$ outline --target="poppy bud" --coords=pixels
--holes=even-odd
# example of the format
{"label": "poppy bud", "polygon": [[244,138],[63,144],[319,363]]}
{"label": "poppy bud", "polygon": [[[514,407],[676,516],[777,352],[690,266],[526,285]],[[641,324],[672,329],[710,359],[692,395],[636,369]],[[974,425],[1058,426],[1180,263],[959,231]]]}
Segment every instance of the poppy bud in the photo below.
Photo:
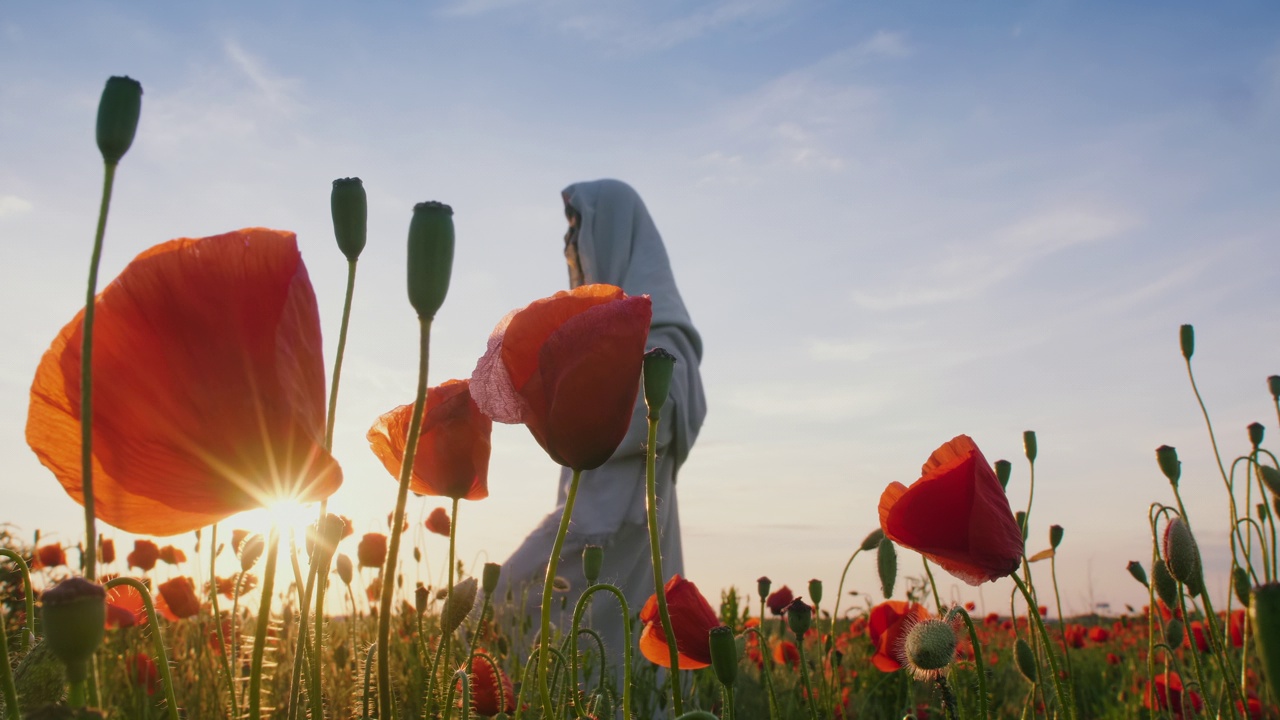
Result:
{"label": "poppy bud", "polygon": [[140,114],[142,87],[139,82],[126,76],[113,76],[108,79],[101,96],[98,110],[96,134],[97,143],[106,165],[116,165],[131,146],[135,136]]}
{"label": "poppy bud", "polygon": [[1169,572],[1166,563],[1158,558],[1153,565],[1152,579],[1158,598],[1167,606],[1172,608],[1177,606],[1178,594],[1177,583]]}
{"label": "poppy bud", "polygon": [[331,213],[336,241],[341,251],[349,261],[356,261],[366,245],[367,233],[367,196],[360,177],[337,179],[333,181],[331,195]]}
{"label": "poppy bud", "polygon": [[1267,522],[1270,512],[1268,507],[1265,502],[1259,502],[1256,506],[1258,517],[1261,522]]}
{"label": "poppy bud", "polygon": [[997,460],[993,465],[997,478],[1000,483],[1002,488],[1006,490],[1010,479],[1012,466],[1010,462],[1006,460]]}
{"label": "poppy bud", "polygon": [[1249,613],[1255,633],[1256,652],[1272,689],[1273,697],[1280,697],[1280,583],[1271,582],[1253,588],[1253,598],[1249,608]]}
{"label": "poppy bud", "polygon": [[415,546],[413,549],[413,555],[415,563],[420,562],[421,560],[421,552],[419,547]]}
{"label": "poppy bud", "polygon": [[1233,590],[1237,598],[1243,607],[1248,607],[1250,603],[1251,589],[1251,585],[1248,571],[1244,568],[1237,566],[1232,570],[1232,584]]}
{"label": "poppy bud", "polygon": [[1273,401],[1280,402],[1280,375],[1272,375],[1267,378],[1268,388],[1273,397]]}
{"label": "poppy bud", "polygon": [[487,562],[483,565],[481,585],[483,591],[487,597],[491,597],[495,591],[500,577],[502,567],[499,563]]}
{"label": "poppy bud", "polygon": [[260,534],[253,534],[242,541],[240,548],[240,559],[243,571],[247,571],[253,567],[257,560],[262,554],[266,543]]}
{"label": "poppy bud", "polygon": [[771,586],[771,580],[766,576],[761,576],[757,581],[757,587],[759,596],[761,600],[764,600],[769,594]]}
{"label": "poppy bud", "polygon": [[810,579],[808,586],[809,594],[812,599],[815,606],[820,604],[823,591],[823,585],[821,580],[815,579]]}
{"label": "poppy bud", "polygon": [[1247,429],[1250,441],[1255,450],[1259,447],[1263,440],[1265,428],[1262,424],[1255,422],[1248,425]]}
{"label": "poppy bud", "polygon": [[876,549],[884,535],[883,529],[877,528],[867,535],[861,543],[860,550],[865,552],[869,552]]}
{"label": "poppy bud", "polygon": [[1137,561],[1130,561],[1127,566],[1128,571],[1133,578],[1139,582],[1145,587],[1149,586],[1146,573],[1142,565]]}
{"label": "poppy bud", "polygon": [[906,636],[903,646],[903,652],[908,666],[919,680],[941,677],[956,657],[957,640],[954,628],[944,620],[933,618],[915,623]]}
{"label": "poppy bud", "polygon": [[1179,648],[1182,644],[1185,638],[1185,628],[1181,620],[1175,618],[1168,621],[1165,626],[1165,639],[1170,648],[1175,649]]}
{"label": "poppy bud", "polygon": [[81,577],[71,577],[60,582],[41,594],[42,626],[45,634],[44,641],[66,667],[68,680],[73,684],[83,681],[87,674],[87,663],[103,640],[106,615],[105,588]]}
{"label": "poppy bud", "polygon": [[353,579],[353,563],[349,556],[345,554],[339,554],[336,559],[335,564],[335,568],[337,573],[344,584],[350,585]]}
{"label": "poppy bud", "polygon": [[432,319],[443,303],[449,286],[454,249],[454,231],[451,207],[437,201],[416,204],[409,230],[408,255],[408,293],[410,301],[420,318]]}
{"label": "poppy bud", "polygon": [[879,542],[877,554],[877,568],[882,587],[883,596],[888,599],[892,596],[897,574],[897,561],[896,548],[891,540],[886,537]]}
{"label": "poppy bud", "polygon": [[478,583],[474,577],[470,577],[457,583],[447,597],[441,610],[440,620],[442,634],[446,635],[450,634],[459,627],[473,608],[477,593]]}
{"label": "poppy bud", "polygon": [[657,419],[669,393],[670,383],[676,359],[674,355],[662,348],[654,348],[644,354],[643,367],[643,380],[645,399],[648,410],[648,417],[651,421]]}
{"label": "poppy bud", "polygon": [[1028,430],[1023,432],[1024,448],[1027,459],[1031,462],[1035,461],[1037,454],[1037,441],[1035,431]]}
{"label": "poppy bud", "polygon": [[721,625],[709,630],[709,647],[712,666],[720,682],[726,686],[731,686],[735,682],[738,662],[738,656],[735,637],[732,629],[725,625]]}
{"label": "poppy bud", "polygon": [[1256,466],[1258,476],[1266,486],[1275,496],[1280,497],[1280,471],[1268,465],[1260,464]]}
{"label": "poppy bud", "polygon": [[1060,525],[1055,525],[1050,526],[1049,533],[1049,537],[1051,548],[1056,549],[1060,544],[1063,538],[1064,530]]}
{"label": "poppy bud", "polygon": [[1162,445],[1156,449],[1157,462],[1161,470],[1166,477],[1176,489],[1178,485],[1180,477],[1180,464],[1176,449],[1166,445]]}
{"label": "poppy bud", "polygon": [[1166,526],[1163,541],[1163,548],[1166,565],[1172,577],[1184,584],[1192,595],[1198,595],[1202,584],[1202,570],[1199,550],[1190,528],[1182,518],[1176,516]]}
{"label": "poppy bud", "polygon": [[428,590],[422,583],[418,583],[414,591],[415,599],[415,610],[420,615],[426,611],[430,598],[430,594]]}
{"label": "poppy bud", "polygon": [[600,572],[603,560],[603,549],[600,545],[585,545],[582,558],[584,575],[588,586],[594,585],[599,577]]}
{"label": "poppy bud", "polygon": [[1021,530],[1022,537],[1024,544],[1028,536],[1028,529],[1026,525],[1026,511],[1017,511],[1015,514],[1015,523]]}
{"label": "poppy bud", "polygon": [[786,607],[786,612],[789,628],[801,639],[806,631],[807,632],[810,626],[812,617],[812,608],[801,598],[796,598]]}
{"label": "poppy bud", "polygon": [[1193,355],[1195,342],[1193,325],[1188,324],[1184,324],[1180,326],[1180,341],[1181,351],[1184,358],[1189,361]]}
{"label": "poppy bud", "polygon": [[1014,652],[1015,662],[1020,672],[1027,680],[1033,684],[1037,682],[1038,674],[1038,670],[1033,650],[1027,642],[1022,638],[1018,637],[1015,644]]}

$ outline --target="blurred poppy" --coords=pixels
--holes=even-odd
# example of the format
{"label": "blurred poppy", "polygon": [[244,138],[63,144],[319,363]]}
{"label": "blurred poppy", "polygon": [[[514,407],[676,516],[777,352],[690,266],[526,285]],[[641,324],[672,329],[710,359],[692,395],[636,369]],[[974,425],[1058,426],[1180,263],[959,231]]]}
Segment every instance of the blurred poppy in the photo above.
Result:
{"label": "blurred poppy", "polygon": [[1189,646],[1194,638],[1194,644],[1197,650],[1202,653],[1206,653],[1210,651],[1209,640],[1207,636],[1205,627],[1203,621],[1191,621],[1190,626],[1191,632],[1184,642],[1184,646]]}
{"label": "blurred poppy", "polygon": [[786,640],[782,640],[775,645],[772,652],[772,657],[775,663],[779,665],[785,665],[794,668],[798,666],[800,661],[799,650],[795,644]]}
{"label": "blurred poppy", "polygon": [[[93,478],[96,516],[115,526],[136,533],[170,535],[194,530],[236,513],[286,498],[307,502],[329,497],[341,483],[341,468],[323,447],[325,388],[319,317],[314,294],[292,233],[255,228],[207,238],[171,240],[140,253],[97,298],[93,366]],[[82,312],[62,329],[40,362],[31,390],[26,433],[28,444],[74,500],[83,503],[80,446]]]}
{"label": "blurred poppy", "polygon": [[776,616],[781,616],[787,607],[794,599],[793,592],[785,585],[775,591],[769,594],[766,600],[766,605],[772,614]]}
{"label": "blurred poppy", "polygon": [[[487,717],[496,715],[500,712],[513,713],[515,709],[515,696],[512,682],[502,670],[498,668],[498,679],[494,678],[494,669],[490,662],[481,657],[473,656],[470,665],[470,682],[472,709],[476,714]],[[501,688],[501,703],[498,695]]]}
{"label": "blurred poppy", "polygon": [[387,555],[387,538],[385,534],[379,533],[368,533],[363,536],[357,548],[357,555],[360,567],[382,567]]}
{"label": "blurred poppy", "polygon": [[1110,633],[1106,628],[1099,626],[1095,626],[1088,629],[1088,636],[1089,640],[1096,643],[1105,643],[1110,637]]}
{"label": "blurred poppy", "polygon": [[[711,666],[709,631],[721,624],[718,616],[693,583],[676,574],[665,584],[664,591],[674,637],[676,642],[680,670],[692,670]],[[645,624],[639,643],[642,654],[658,666],[670,668],[671,663],[669,647],[659,614],[656,592],[648,599],[639,616],[640,621]]]}
{"label": "blurred poppy", "polygon": [[122,584],[106,589],[106,627],[111,629],[131,627],[146,622],[147,616],[144,600],[140,592],[131,586]]}
{"label": "blurred poppy", "polygon": [[158,546],[150,540],[135,540],[134,549],[127,555],[127,563],[129,567],[136,567],[145,572],[152,570],[158,561],[160,552]]}
{"label": "blurred poppy", "polygon": [[1019,567],[1023,546],[1021,530],[1015,520],[1004,491],[991,467],[969,437],[960,435],[938,448],[922,467],[922,477],[909,487],[897,482],[891,483],[882,494],[879,505],[881,528],[890,539],[935,561],[954,576],[971,585],[976,585],[1010,575]]}
{"label": "blurred poppy", "polygon": [[1231,612],[1228,623],[1230,639],[1234,648],[1243,648],[1245,627],[1247,622],[1247,611],[1244,609],[1236,609]]}
{"label": "blurred poppy", "polygon": [[199,613],[200,607],[200,602],[195,593],[193,583],[189,577],[179,576],[159,585],[159,597],[156,603],[156,610],[170,620],[175,621],[191,617]]}
{"label": "blurred poppy", "polygon": [[639,390],[643,355],[653,311],[648,295],[627,297],[619,287],[594,283],[554,294],[506,315],[491,334],[486,353],[479,360],[471,378],[471,392],[479,409],[495,421],[525,424],[539,444],[557,463],[578,470],[595,469],[611,457],[628,431]]}
{"label": "blurred poppy", "polygon": [[231,542],[233,552],[238,556],[240,555],[243,542],[254,533],[246,529],[232,529]]}
{"label": "blurred poppy", "polygon": [[[1177,672],[1157,673],[1144,699],[1144,707],[1155,710],[1167,710],[1173,713],[1175,718],[1182,718],[1186,708],[1183,696],[1184,686]],[[1203,701],[1198,692],[1190,691],[1189,695],[1191,706],[1197,714],[1203,709]],[[1154,688],[1154,708],[1152,699]]]}
{"label": "blurred poppy", "polygon": [[1107,663],[1111,665],[1119,665],[1122,661],[1120,657],[1114,653],[1107,653],[1106,658]]}
{"label": "blurred poppy", "polygon": [[976,603],[972,601],[968,601],[964,603],[964,607],[967,612],[972,612],[976,610]]}
{"label": "blurred poppy", "polygon": [[[456,499],[479,500],[488,496],[487,477],[491,447],[492,420],[481,412],[472,398],[467,380],[450,380],[428,391],[409,489],[418,494],[449,497]],[[367,433],[367,438],[373,451],[393,477],[398,477],[402,466],[413,407],[409,404],[400,406],[380,416]]]}
{"label": "blurred poppy", "polygon": [[886,600],[871,609],[868,625],[868,633],[876,651],[872,658],[873,665],[882,672],[893,672],[901,669],[900,650],[908,631],[915,622],[928,618],[928,611],[920,604],[903,601]]}
{"label": "blurred poppy", "polygon": [[34,568],[64,566],[67,561],[65,552],[60,544],[52,544],[48,545],[40,546],[36,549]]}
{"label": "blurred poppy", "polygon": [[[216,589],[217,593],[229,599],[234,600],[236,593],[236,586],[237,578],[242,576],[239,574],[235,574],[231,576],[215,578],[216,582],[214,586]],[[246,594],[256,587],[257,579],[255,575],[245,573],[241,582],[240,593],[242,595]]]}
{"label": "blurred poppy", "polygon": [[115,561],[116,556],[114,540],[110,538],[103,538],[100,544],[98,561],[101,563],[107,564]]}
{"label": "blurred poppy", "polygon": [[186,556],[184,551],[172,545],[167,545],[159,549],[159,559],[167,564],[175,565],[186,561]]}
{"label": "blurred poppy", "polygon": [[450,535],[451,523],[448,513],[443,507],[436,507],[429,515],[425,522],[425,526],[430,532],[447,537]]}
{"label": "blurred poppy", "polygon": [[160,686],[160,681],[158,667],[152,658],[144,653],[136,653],[129,663],[131,681],[135,686],[146,691],[148,695],[154,695]]}

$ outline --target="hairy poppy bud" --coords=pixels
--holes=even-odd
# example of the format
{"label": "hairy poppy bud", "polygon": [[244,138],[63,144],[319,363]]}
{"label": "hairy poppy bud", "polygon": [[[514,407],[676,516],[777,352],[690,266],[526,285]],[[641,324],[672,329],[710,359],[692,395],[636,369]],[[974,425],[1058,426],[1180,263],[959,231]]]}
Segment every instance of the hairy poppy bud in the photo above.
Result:
{"label": "hairy poppy bud", "polygon": [[735,637],[732,629],[725,625],[721,625],[709,630],[709,644],[712,666],[717,677],[723,685],[730,686],[735,682],[738,662],[738,656]]}
{"label": "hairy poppy bud", "polygon": [[802,638],[809,628],[811,623],[812,615],[812,608],[801,598],[795,598],[787,605],[786,612],[788,625],[798,638]]}
{"label": "hairy poppy bud", "polygon": [[1168,621],[1165,626],[1165,639],[1170,648],[1175,649],[1179,648],[1182,644],[1185,638],[1185,628],[1181,620],[1175,618]]}
{"label": "hairy poppy bud", "polygon": [[106,615],[105,588],[81,577],[71,577],[44,591],[41,596],[42,624],[45,635],[44,641],[66,667],[68,679],[73,684],[83,681],[87,674],[87,663],[103,640]]}
{"label": "hairy poppy bud", "polygon": [[1050,525],[1049,534],[1049,539],[1051,548],[1056,549],[1060,544],[1063,538],[1064,530],[1060,525]]}
{"label": "hairy poppy bud", "polygon": [[410,301],[420,318],[432,319],[442,305],[449,287],[454,250],[454,228],[450,206],[437,202],[425,202],[415,205],[409,230],[408,253],[408,293]]}
{"label": "hairy poppy bud", "polygon": [[414,590],[415,604],[415,610],[420,616],[426,611],[430,598],[430,592],[422,583],[418,583]]}
{"label": "hairy poppy bud", "polygon": [[500,576],[502,567],[499,563],[488,562],[484,564],[482,572],[482,588],[486,596],[491,596],[496,590]]}
{"label": "hairy poppy bud", "polygon": [[823,584],[821,580],[815,579],[810,579],[808,586],[809,594],[812,599],[815,606],[820,604],[823,592]]}
{"label": "hairy poppy bud", "polygon": [[240,548],[240,559],[243,571],[247,571],[252,568],[264,551],[265,543],[264,538],[259,534],[254,534],[245,538],[242,542]]}
{"label": "hairy poppy bud", "polygon": [[589,545],[584,546],[582,559],[583,565],[584,576],[588,586],[596,584],[599,576],[603,560],[603,548],[598,545]]}
{"label": "hairy poppy bud", "polygon": [[1254,422],[1247,426],[1248,435],[1252,445],[1255,450],[1261,445],[1264,437],[1265,428],[1261,423]]}
{"label": "hairy poppy bud", "polygon": [[1178,595],[1177,583],[1169,572],[1166,563],[1158,558],[1153,565],[1152,580],[1158,598],[1170,608],[1177,607]]}
{"label": "hairy poppy bud", "polygon": [[360,177],[337,179],[333,181],[331,195],[331,213],[335,236],[339,249],[349,261],[356,261],[366,245],[367,235],[367,196]]}
{"label": "hairy poppy bud", "polygon": [[1273,697],[1280,697],[1280,583],[1273,582],[1254,587],[1249,608],[1249,613],[1255,633],[1256,652],[1272,689]]}
{"label": "hairy poppy bud", "polygon": [[1021,674],[1030,682],[1034,684],[1037,682],[1038,674],[1038,670],[1033,650],[1027,642],[1022,638],[1018,637],[1015,643],[1014,654],[1015,662]]}
{"label": "hairy poppy bud", "polygon": [[1202,570],[1199,550],[1190,528],[1181,517],[1175,517],[1166,526],[1163,541],[1163,550],[1166,564],[1170,573],[1175,579],[1184,584],[1192,595],[1198,595],[1202,585]]}
{"label": "hairy poppy bud", "polygon": [[1187,324],[1183,324],[1180,328],[1180,341],[1181,351],[1184,358],[1189,361],[1193,355],[1195,342],[1193,325]]}
{"label": "hairy poppy bud", "polygon": [[1024,544],[1027,538],[1029,530],[1026,525],[1026,511],[1017,511],[1015,514],[1015,523],[1021,530],[1022,537]]}
{"label": "hairy poppy bud", "polygon": [[906,665],[919,680],[935,679],[944,674],[956,657],[957,641],[955,630],[951,624],[942,619],[932,618],[915,623],[906,636],[903,646],[903,653]]}
{"label": "hairy poppy bud", "polygon": [[473,608],[477,593],[478,583],[474,577],[470,577],[455,584],[452,591],[448,595],[441,610],[440,622],[442,634],[448,635],[458,628]]}
{"label": "hairy poppy bud", "polygon": [[116,165],[130,147],[135,137],[140,114],[140,108],[143,91],[140,83],[126,76],[113,76],[108,79],[101,96],[98,110],[96,134],[97,143],[106,165]]}
{"label": "hairy poppy bud", "polygon": [[1242,606],[1247,607],[1250,605],[1251,590],[1251,585],[1248,571],[1244,568],[1237,566],[1232,570],[1232,585],[1234,593]]}
{"label": "hairy poppy bud", "polygon": [[345,554],[339,554],[335,562],[335,568],[337,573],[344,584],[350,585],[353,579],[353,564],[351,558]]}
{"label": "hairy poppy bud", "polygon": [[1268,388],[1273,397],[1274,401],[1280,402],[1280,375],[1272,375],[1267,378]]}
{"label": "hairy poppy bud", "polygon": [[757,587],[759,596],[761,600],[764,600],[769,594],[771,586],[771,580],[766,576],[761,576],[757,581]]}
{"label": "hairy poppy bud", "polygon": [[877,528],[866,536],[860,545],[860,551],[869,552],[876,549],[884,535],[883,529]]}
{"label": "hairy poppy bud", "polygon": [[1004,459],[995,461],[993,465],[998,480],[1003,488],[1006,489],[1010,479],[1012,466],[1010,462]]}
{"label": "hairy poppy bud", "polygon": [[1035,431],[1028,430],[1023,433],[1024,446],[1026,457],[1030,462],[1034,462],[1037,456],[1037,440]]}
{"label": "hairy poppy bud", "polygon": [[1180,477],[1180,462],[1175,448],[1166,445],[1162,445],[1156,449],[1157,462],[1162,472],[1174,487],[1176,489],[1178,485]]}
{"label": "hairy poppy bud", "polygon": [[1280,471],[1268,465],[1261,464],[1256,465],[1258,477],[1277,498],[1280,498]]}
{"label": "hairy poppy bud", "polygon": [[643,380],[645,399],[648,410],[648,419],[653,420],[657,419],[669,393],[670,383],[676,360],[675,356],[662,348],[654,348],[644,354],[643,369]]}
{"label": "hairy poppy bud", "polygon": [[897,561],[896,548],[891,540],[886,537],[879,542],[877,554],[877,569],[882,588],[883,595],[886,599],[892,597],[897,573]]}
{"label": "hairy poppy bud", "polygon": [[1147,575],[1142,565],[1137,561],[1130,561],[1127,566],[1128,571],[1133,578],[1139,582],[1145,587],[1149,586]]}

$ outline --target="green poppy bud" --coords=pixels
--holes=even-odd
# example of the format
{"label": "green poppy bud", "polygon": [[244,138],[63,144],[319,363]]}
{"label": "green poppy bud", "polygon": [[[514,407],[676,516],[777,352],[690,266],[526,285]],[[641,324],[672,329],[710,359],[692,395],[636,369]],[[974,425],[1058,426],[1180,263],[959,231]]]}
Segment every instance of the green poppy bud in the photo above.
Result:
{"label": "green poppy bud", "polygon": [[478,583],[474,577],[469,577],[455,584],[452,590],[445,599],[441,612],[440,619],[442,634],[447,635],[453,632],[461,625],[474,606],[478,587]]}
{"label": "green poppy bud", "polygon": [[956,657],[957,641],[956,633],[952,625],[944,620],[931,618],[916,623],[907,634],[903,646],[903,653],[914,676],[919,680],[935,679],[944,674]]}
{"label": "green poppy bud", "polygon": [[367,195],[360,178],[354,177],[333,180],[331,195],[331,213],[336,241],[341,251],[349,261],[356,261],[366,245],[367,235]]}
{"label": "green poppy bud", "polygon": [[1056,549],[1060,544],[1063,538],[1064,530],[1060,525],[1050,525],[1049,534],[1049,539],[1051,548]]}
{"label": "green poppy bud", "polygon": [[1010,462],[1006,460],[997,460],[994,464],[995,471],[1002,488],[1006,489],[1010,479],[1012,466]]}
{"label": "green poppy bud", "polygon": [[1023,433],[1024,446],[1026,457],[1030,462],[1034,462],[1037,456],[1037,441],[1035,431],[1028,430]]}
{"label": "green poppy bud", "polygon": [[246,572],[253,567],[264,551],[265,545],[265,541],[262,535],[256,533],[243,540],[240,546],[240,558],[242,570]]}
{"label": "green poppy bud", "polygon": [[732,629],[725,625],[721,625],[709,630],[709,643],[712,666],[717,677],[724,686],[732,686],[736,678],[738,662],[738,656],[735,637]]}
{"label": "green poppy bud", "polygon": [[883,595],[886,599],[892,597],[897,573],[897,559],[896,548],[890,539],[883,537],[878,545],[877,558],[877,569],[882,588]]}
{"label": "green poppy bud", "polygon": [[1247,426],[1248,435],[1252,446],[1255,450],[1261,445],[1264,437],[1265,428],[1262,424],[1255,422]]}
{"label": "green poppy bud", "polygon": [[1180,462],[1175,448],[1166,445],[1162,445],[1156,449],[1157,462],[1162,472],[1176,490],[1180,479]]}
{"label": "green poppy bud", "polygon": [[482,571],[482,588],[485,594],[490,597],[496,590],[500,576],[502,567],[499,563],[488,562],[484,564]]}
{"label": "green poppy bud", "polygon": [[823,592],[823,584],[821,580],[815,579],[810,579],[808,586],[809,594],[812,599],[815,606],[820,604]]}
{"label": "green poppy bud", "polygon": [[769,594],[771,586],[771,580],[766,576],[761,576],[757,581],[757,587],[759,596],[761,600],[766,599]]}
{"label": "green poppy bud", "polygon": [[1152,580],[1158,598],[1170,608],[1177,608],[1178,594],[1177,582],[1169,572],[1166,563],[1158,558],[1153,565]]}
{"label": "green poppy bud", "polygon": [[1272,375],[1267,378],[1268,388],[1273,397],[1273,401],[1280,402],[1280,375]]}
{"label": "green poppy bud", "polygon": [[415,603],[415,611],[420,615],[426,612],[430,598],[430,592],[422,583],[418,583],[414,591]]}
{"label": "green poppy bud", "polygon": [[796,635],[798,639],[802,639],[805,632],[807,632],[811,624],[812,614],[812,608],[801,598],[795,598],[787,607],[785,612],[787,617],[788,625]]}
{"label": "green poppy bud", "polygon": [[88,662],[103,640],[106,611],[105,588],[81,577],[71,577],[44,591],[41,596],[42,624],[48,648],[65,664],[68,680],[75,685],[87,677]]}
{"label": "green poppy bud", "polygon": [[1265,502],[1261,502],[1256,505],[1257,514],[1260,521],[1266,523],[1271,512]]}
{"label": "green poppy bud", "polygon": [[586,545],[583,551],[582,557],[584,576],[588,586],[596,584],[601,570],[603,559],[603,548],[598,545]]}
{"label": "green poppy bud", "polygon": [[648,418],[653,421],[658,418],[668,396],[672,374],[676,360],[675,356],[662,348],[654,348],[644,354],[643,367],[643,381],[645,400],[648,410]]}
{"label": "green poppy bud", "polygon": [[1023,540],[1024,544],[1028,536],[1029,531],[1026,524],[1026,511],[1015,511],[1015,522],[1018,527],[1021,528]]}
{"label": "green poppy bud", "polygon": [[454,230],[451,207],[440,202],[425,202],[416,204],[409,230],[408,251],[408,293],[410,301],[420,318],[432,319],[443,303],[449,287],[454,250]]}
{"label": "green poppy bud", "polygon": [[1148,587],[1148,579],[1145,571],[1142,565],[1137,561],[1130,561],[1127,566],[1128,571],[1133,578],[1139,582],[1145,587]]}
{"label": "green poppy bud", "polygon": [[1167,622],[1165,626],[1165,639],[1170,648],[1175,649],[1179,648],[1182,644],[1185,638],[1185,627],[1180,619],[1174,618]]}
{"label": "green poppy bud", "polygon": [[1248,571],[1244,568],[1237,566],[1232,570],[1232,587],[1236,597],[1243,607],[1248,607],[1250,603],[1251,593],[1251,585]]}
{"label": "green poppy bud", "polygon": [[106,165],[116,165],[130,147],[135,137],[140,115],[141,98],[143,93],[141,83],[126,76],[113,76],[108,79],[101,96],[98,110],[96,134],[97,143]]}
{"label": "green poppy bud", "polygon": [[860,550],[865,552],[869,552],[877,548],[884,535],[883,529],[877,528],[867,535],[861,543]]}
{"label": "green poppy bud", "polygon": [[1180,328],[1180,341],[1181,351],[1184,358],[1189,361],[1194,353],[1194,347],[1195,343],[1193,326],[1189,324],[1183,324]]}
{"label": "green poppy bud", "polygon": [[1163,551],[1166,565],[1173,578],[1184,584],[1192,595],[1198,595],[1202,585],[1202,571],[1200,555],[1196,541],[1187,523],[1180,517],[1175,517],[1166,526],[1163,541]]}
{"label": "green poppy bud", "polygon": [[1280,470],[1265,464],[1260,464],[1256,466],[1258,476],[1275,497],[1280,497]]}
{"label": "green poppy bud", "polygon": [[335,570],[344,584],[350,585],[353,579],[353,564],[351,558],[345,554],[339,554],[336,559],[335,564]]}
{"label": "green poppy bud", "polygon": [[1280,583],[1272,582],[1255,587],[1252,594],[1253,598],[1249,608],[1249,612],[1255,635],[1256,652],[1272,690],[1273,697],[1280,697]]}
{"label": "green poppy bud", "polygon": [[1030,683],[1035,684],[1038,678],[1038,670],[1034,653],[1030,645],[1023,638],[1018,637],[1015,643],[1014,654],[1015,663],[1023,677]]}

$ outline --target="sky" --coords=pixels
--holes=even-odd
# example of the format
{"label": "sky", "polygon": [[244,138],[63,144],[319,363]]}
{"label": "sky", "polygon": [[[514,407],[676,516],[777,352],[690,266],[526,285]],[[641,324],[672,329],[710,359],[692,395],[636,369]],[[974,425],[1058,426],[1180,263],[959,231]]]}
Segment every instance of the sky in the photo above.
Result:
{"label": "sky", "polygon": [[[560,189],[578,180],[618,177],[639,190],[663,235],[682,294],[705,343],[702,371],[710,413],[678,483],[686,573],[713,600],[730,585],[750,593],[761,574],[797,590],[819,577],[832,598],[847,558],[878,522],[877,501],[889,482],[911,483],[934,448],[960,433],[971,435],[989,458],[1015,461],[1009,501],[1024,509],[1030,487],[1021,433],[1035,429],[1040,443],[1028,549],[1046,548],[1049,524],[1066,528],[1055,567],[1065,613],[1145,604],[1146,593],[1124,570],[1128,560],[1151,560],[1148,504],[1174,500],[1153,458],[1157,445],[1176,445],[1184,462],[1182,489],[1215,592],[1225,595],[1227,495],[1177,344],[1180,323],[1196,325],[1196,374],[1226,461],[1248,451],[1245,425],[1258,420],[1280,435],[1265,377],[1280,373],[1280,137],[1280,7],[1267,3],[979,2],[847,2],[843,0],[460,0],[444,2],[13,3],[0,16],[0,301],[0,521],[74,545],[82,537],[81,511],[24,444],[29,384],[42,352],[82,304],[103,169],[92,137],[97,100],[107,76],[129,74],[146,88],[138,137],[118,171],[101,272],[103,284],[154,243],[260,225],[295,231],[320,302],[328,361],[334,356],[346,271],[333,239],[327,198],[333,178],[361,176],[369,195],[369,244],[360,262],[334,442],[346,479],[330,505],[355,519],[358,533],[385,530],[396,487],[363,438],[376,416],[413,398],[418,324],[404,292],[405,237],[414,202],[437,199],[454,206],[457,241],[451,290],[433,328],[430,382],[468,376],[501,316],[566,286]],[[468,565],[504,559],[553,505],[558,471],[522,426],[495,426],[489,497],[459,511],[459,557]],[[967,587],[942,573],[941,594],[1007,612],[1011,583]],[[439,584],[446,541],[414,529],[428,560],[408,575]],[[855,560],[844,588],[879,597],[872,559]],[[430,498],[409,502],[413,519],[441,504]],[[902,575],[921,575],[920,562],[903,551]],[[1048,588],[1049,567],[1036,564],[1036,581]]]}

